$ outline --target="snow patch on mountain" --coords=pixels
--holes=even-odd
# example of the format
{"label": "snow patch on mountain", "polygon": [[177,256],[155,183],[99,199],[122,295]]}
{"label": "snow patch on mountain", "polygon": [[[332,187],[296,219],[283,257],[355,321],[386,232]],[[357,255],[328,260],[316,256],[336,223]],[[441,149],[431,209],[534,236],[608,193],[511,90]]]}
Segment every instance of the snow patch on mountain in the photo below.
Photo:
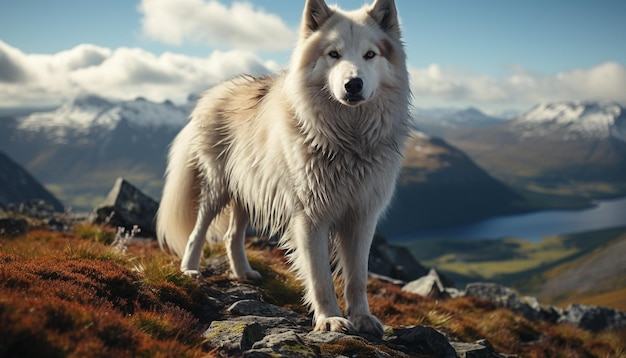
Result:
{"label": "snow patch on mountain", "polygon": [[558,103],[542,103],[512,121],[512,129],[519,134],[522,139],[527,138],[553,136],[558,136],[563,140],[592,139],[612,137],[626,141],[626,112],[620,105],[613,103],[583,102],[560,102]]}
{"label": "snow patch on mountain", "polygon": [[184,108],[179,107],[168,101],[161,103],[154,103],[141,98],[132,101],[114,102],[95,96],[83,96],[73,100],[52,111],[33,113],[19,120],[18,129],[27,132],[44,132],[51,141],[58,143],[64,143],[77,136],[83,136],[98,131],[109,131],[115,129],[121,120],[125,120],[131,127],[139,127],[154,128],[163,127],[180,128],[186,123],[188,116],[188,111]]}

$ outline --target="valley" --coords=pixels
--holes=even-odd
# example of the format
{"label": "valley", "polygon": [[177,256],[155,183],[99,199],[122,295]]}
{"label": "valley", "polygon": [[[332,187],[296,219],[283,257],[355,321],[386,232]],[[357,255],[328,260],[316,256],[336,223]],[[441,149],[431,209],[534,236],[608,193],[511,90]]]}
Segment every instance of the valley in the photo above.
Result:
{"label": "valley", "polygon": [[615,228],[572,234],[546,237],[537,242],[514,238],[506,238],[494,240],[474,240],[426,239],[397,243],[406,247],[424,266],[436,268],[452,279],[459,288],[469,283],[486,281],[495,282],[514,288],[527,295],[539,297],[540,301],[564,306],[573,302],[585,302],[589,304],[606,305],[626,311],[626,296],[619,296],[626,288],[626,280],[623,274],[626,270],[626,262],[622,259],[626,254],[626,227]]}

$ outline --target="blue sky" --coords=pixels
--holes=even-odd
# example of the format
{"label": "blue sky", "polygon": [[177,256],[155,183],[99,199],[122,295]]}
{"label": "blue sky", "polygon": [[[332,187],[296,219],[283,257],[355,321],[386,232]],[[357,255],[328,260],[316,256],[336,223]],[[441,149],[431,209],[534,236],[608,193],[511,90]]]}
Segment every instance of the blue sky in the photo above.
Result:
{"label": "blue sky", "polygon": [[[401,16],[417,107],[459,107],[474,106],[492,112],[510,109],[524,110],[538,101],[575,100],[606,100],[626,102],[626,1],[619,0],[579,1],[438,0],[434,1],[396,0]],[[113,63],[128,63],[130,57],[148,56],[155,70],[172,80],[174,70],[158,67],[176,64],[185,67],[183,59],[212,59],[193,66],[229,66],[223,74],[231,76],[238,71],[262,72],[287,65],[291,40],[286,33],[297,29],[304,1],[284,0],[249,1],[247,7],[236,1],[219,1],[218,7],[210,8],[210,0],[120,0],[98,1],[60,0],[20,0],[0,4],[0,40],[5,56],[29,73],[46,78],[35,85],[44,93],[54,75],[41,73],[47,62],[36,55],[45,54],[50,62],[64,51],[87,52],[86,48],[76,49],[81,44],[96,45],[88,51],[103,58],[97,64],[113,71]],[[79,72],[68,72],[69,83],[53,90],[63,99],[79,92],[102,91],[106,95],[116,93],[115,89],[80,84],[83,80],[96,81],[104,72],[81,68]],[[276,24],[276,30],[264,38],[285,34],[273,43],[259,38],[245,42],[224,35],[248,27],[246,35],[256,31],[262,37],[267,29]],[[128,89],[123,83],[140,77],[126,73],[117,83],[120,97],[135,95],[150,84],[133,83]],[[145,97],[161,100],[170,91],[198,90],[203,84],[194,80],[194,87],[167,85],[159,91],[151,89]],[[11,90],[0,94],[7,99],[5,105],[16,105],[33,97],[20,98],[20,87],[13,82]],[[360,7],[365,0],[341,0],[336,2],[344,9]],[[205,75],[207,86],[221,79],[216,71]],[[220,18],[202,17],[195,13],[224,11]],[[167,35],[187,26],[187,31],[174,40]],[[181,55],[176,61],[163,59],[163,54]],[[170,15],[185,7],[192,10],[184,15]],[[235,65],[232,59],[238,54],[246,59]],[[105,79],[108,86],[116,86],[116,81]],[[33,83],[22,88],[32,90]],[[56,68],[58,75],[65,70]],[[119,51],[132,48],[138,51]]]}

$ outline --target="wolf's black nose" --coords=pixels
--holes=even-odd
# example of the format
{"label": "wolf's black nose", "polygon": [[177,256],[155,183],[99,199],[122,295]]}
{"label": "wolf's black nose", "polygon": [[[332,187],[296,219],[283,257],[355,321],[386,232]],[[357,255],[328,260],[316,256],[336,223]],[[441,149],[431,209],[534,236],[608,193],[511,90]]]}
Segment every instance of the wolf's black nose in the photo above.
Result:
{"label": "wolf's black nose", "polygon": [[345,85],[345,89],[348,94],[357,94],[361,92],[363,88],[363,82],[361,78],[351,78]]}

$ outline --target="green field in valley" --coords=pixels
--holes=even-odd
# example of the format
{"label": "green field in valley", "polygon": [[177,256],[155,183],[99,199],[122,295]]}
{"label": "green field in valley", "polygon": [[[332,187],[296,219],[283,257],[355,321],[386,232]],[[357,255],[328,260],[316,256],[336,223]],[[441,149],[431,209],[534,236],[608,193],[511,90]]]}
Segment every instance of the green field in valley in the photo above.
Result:
{"label": "green field in valley", "polygon": [[[479,281],[497,282],[516,289],[523,293],[539,296],[545,302],[566,304],[575,299],[579,302],[598,304],[601,299],[611,302],[611,306],[626,309],[626,296],[616,299],[616,292],[626,289],[626,279],[621,261],[607,258],[609,254],[613,256],[626,249],[626,227],[612,229],[547,237],[538,242],[512,238],[505,238],[497,240],[419,240],[403,243],[423,265],[436,268],[452,279],[457,287],[462,288],[468,283]],[[595,280],[601,280],[601,284],[595,284]],[[593,285],[585,284],[592,281]]]}

